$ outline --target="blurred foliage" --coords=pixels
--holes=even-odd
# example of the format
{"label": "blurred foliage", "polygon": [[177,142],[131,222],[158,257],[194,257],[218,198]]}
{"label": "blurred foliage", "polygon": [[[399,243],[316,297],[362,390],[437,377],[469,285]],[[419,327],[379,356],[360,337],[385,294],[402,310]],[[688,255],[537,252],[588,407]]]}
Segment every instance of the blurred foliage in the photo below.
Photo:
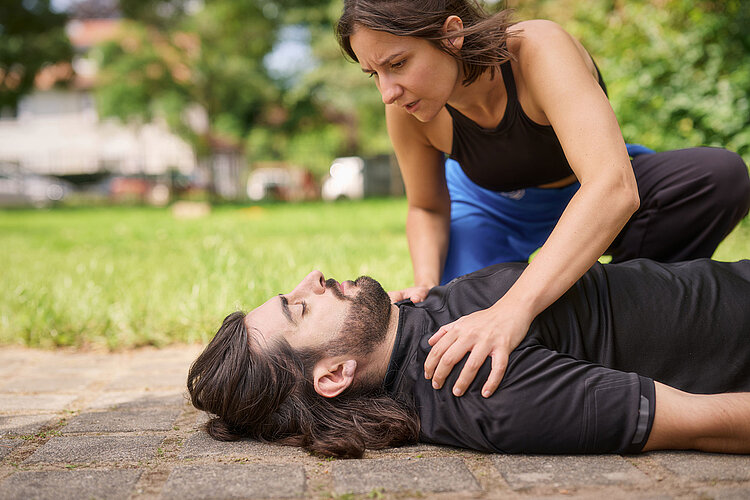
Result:
{"label": "blurred foliage", "polygon": [[309,168],[319,175],[324,174],[335,156],[366,155],[390,152],[390,144],[385,128],[383,104],[376,88],[362,73],[358,65],[345,60],[333,34],[334,27],[343,7],[342,0],[314,0],[291,5],[287,2],[282,12],[282,25],[302,27],[309,32],[311,50],[314,61],[313,67],[289,80],[276,81],[283,90],[282,105],[288,113],[287,119],[282,126],[272,130],[255,130],[248,139],[249,153],[256,159],[284,160]]}
{"label": "blurred foliage", "polygon": [[750,2],[742,0],[592,0],[585,2],[568,0],[511,1],[521,19],[546,18],[558,22],[585,45],[600,66],[626,142],[638,142],[658,150],[675,149],[700,145],[721,146],[738,152],[750,163],[750,29]]}
{"label": "blurred foliage", "polygon": [[53,11],[50,6],[50,0],[1,0],[0,5],[0,113],[5,107],[15,110],[21,97],[33,90],[36,75],[45,67],[70,61],[74,53],[64,29],[67,20],[67,15]]}
{"label": "blurred foliage", "polygon": [[[284,161],[305,167],[322,176],[335,156],[387,153],[392,151],[385,127],[383,105],[375,86],[360,71],[358,65],[345,59],[334,38],[333,28],[342,8],[342,0],[246,0],[206,0],[201,9],[192,13],[188,7],[197,3],[184,0],[120,0],[120,8],[129,19],[118,42],[100,48],[103,76],[98,94],[103,114],[146,119],[160,113],[174,129],[205,153],[208,134],[230,137],[244,145],[249,161]],[[600,66],[626,140],[661,150],[703,145],[722,146],[739,152],[750,162],[750,48],[750,2],[739,0],[513,0],[489,3],[492,10],[507,7],[516,9],[516,19],[548,18],[557,22],[582,41]],[[290,26],[309,35],[310,62],[286,75],[270,75],[263,62]],[[198,133],[186,111],[196,104],[208,115],[208,133]]]}
{"label": "blurred foliage", "polygon": [[105,116],[116,116],[124,120],[151,120],[155,115],[164,118],[171,128],[193,145],[199,157],[210,153],[212,138],[220,137],[238,143],[249,133],[250,129],[263,121],[264,112],[278,97],[276,86],[271,82],[263,65],[263,58],[272,48],[277,23],[264,14],[263,1],[208,0],[197,12],[185,16],[184,9],[176,8],[166,15],[146,2],[131,0],[122,4],[131,6],[124,13],[141,17],[124,21],[119,38],[98,47],[97,57],[100,69],[97,98],[100,113]]}

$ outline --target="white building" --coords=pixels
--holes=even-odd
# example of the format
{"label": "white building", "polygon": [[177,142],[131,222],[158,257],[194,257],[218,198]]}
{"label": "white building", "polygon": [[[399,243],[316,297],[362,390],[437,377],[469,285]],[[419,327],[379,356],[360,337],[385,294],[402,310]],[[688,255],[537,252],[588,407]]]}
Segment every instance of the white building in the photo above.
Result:
{"label": "white building", "polygon": [[53,87],[59,77],[71,72],[70,66],[63,64],[47,68],[36,78],[36,90],[19,103],[17,117],[0,117],[0,160],[15,162],[28,169],[41,174],[64,175],[109,172],[117,174],[162,174],[171,168],[189,176],[196,171],[196,160],[192,148],[184,141],[170,132],[164,123],[153,123],[140,126],[128,125],[112,120],[99,120],[91,90],[96,70],[94,62],[87,57],[88,48],[115,36],[119,20],[114,19],[71,21],[67,30],[76,53],[73,63],[75,77],[68,90]]}

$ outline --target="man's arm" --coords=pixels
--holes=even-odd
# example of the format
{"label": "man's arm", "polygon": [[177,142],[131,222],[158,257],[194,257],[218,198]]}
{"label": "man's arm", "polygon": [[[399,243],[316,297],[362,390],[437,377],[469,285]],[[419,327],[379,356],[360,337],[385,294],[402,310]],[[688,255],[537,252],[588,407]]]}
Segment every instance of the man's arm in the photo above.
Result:
{"label": "man's arm", "polygon": [[711,452],[730,453],[750,453],[750,393],[730,393],[706,395],[690,394],[659,383],[655,382],[656,397],[655,414],[652,430],[643,451],[671,449],[692,449]]}

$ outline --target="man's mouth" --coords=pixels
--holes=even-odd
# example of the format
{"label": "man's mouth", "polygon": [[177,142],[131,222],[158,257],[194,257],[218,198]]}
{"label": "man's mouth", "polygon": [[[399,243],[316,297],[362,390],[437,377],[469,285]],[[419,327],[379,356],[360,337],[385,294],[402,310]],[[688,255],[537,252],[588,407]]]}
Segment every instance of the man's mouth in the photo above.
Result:
{"label": "man's mouth", "polygon": [[327,288],[332,289],[336,295],[339,295],[339,298],[346,298],[346,294],[347,290],[350,290],[354,283],[350,281],[346,281],[341,283],[330,277],[325,283]]}

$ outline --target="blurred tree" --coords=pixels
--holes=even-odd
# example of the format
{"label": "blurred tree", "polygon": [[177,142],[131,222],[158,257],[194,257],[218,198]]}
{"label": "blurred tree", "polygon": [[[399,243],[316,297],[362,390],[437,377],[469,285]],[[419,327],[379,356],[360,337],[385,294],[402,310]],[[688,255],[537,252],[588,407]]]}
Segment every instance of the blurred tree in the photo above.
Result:
{"label": "blurred tree", "polygon": [[343,0],[293,0],[285,3],[280,13],[281,25],[304,30],[308,35],[311,62],[299,70],[275,79],[282,91],[281,106],[285,114],[283,122],[277,127],[252,130],[247,143],[254,158],[285,160],[311,168],[317,174],[322,176],[336,156],[377,154],[392,151],[385,127],[383,104],[375,86],[362,73],[358,65],[345,59],[334,38],[334,27],[343,7]]}
{"label": "blurred tree", "polygon": [[65,14],[56,12],[50,8],[50,0],[3,0],[0,4],[0,113],[9,108],[13,115],[21,97],[33,90],[36,75],[47,66],[70,62],[73,52],[64,28],[67,18]]}
{"label": "blurred tree", "polygon": [[278,100],[278,92],[263,64],[263,58],[272,48],[276,28],[275,16],[269,16],[265,0],[206,0],[198,10],[187,15],[185,7],[189,2],[146,2],[128,0],[121,3],[123,12],[132,18],[123,22],[120,35],[115,41],[104,44],[96,49],[100,69],[96,92],[99,112],[104,116],[114,116],[126,121],[151,121],[155,116],[165,119],[170,128],[189,142],[200,159],[208,157],[217,143],[240,143],[254,126],[264,122]]}

